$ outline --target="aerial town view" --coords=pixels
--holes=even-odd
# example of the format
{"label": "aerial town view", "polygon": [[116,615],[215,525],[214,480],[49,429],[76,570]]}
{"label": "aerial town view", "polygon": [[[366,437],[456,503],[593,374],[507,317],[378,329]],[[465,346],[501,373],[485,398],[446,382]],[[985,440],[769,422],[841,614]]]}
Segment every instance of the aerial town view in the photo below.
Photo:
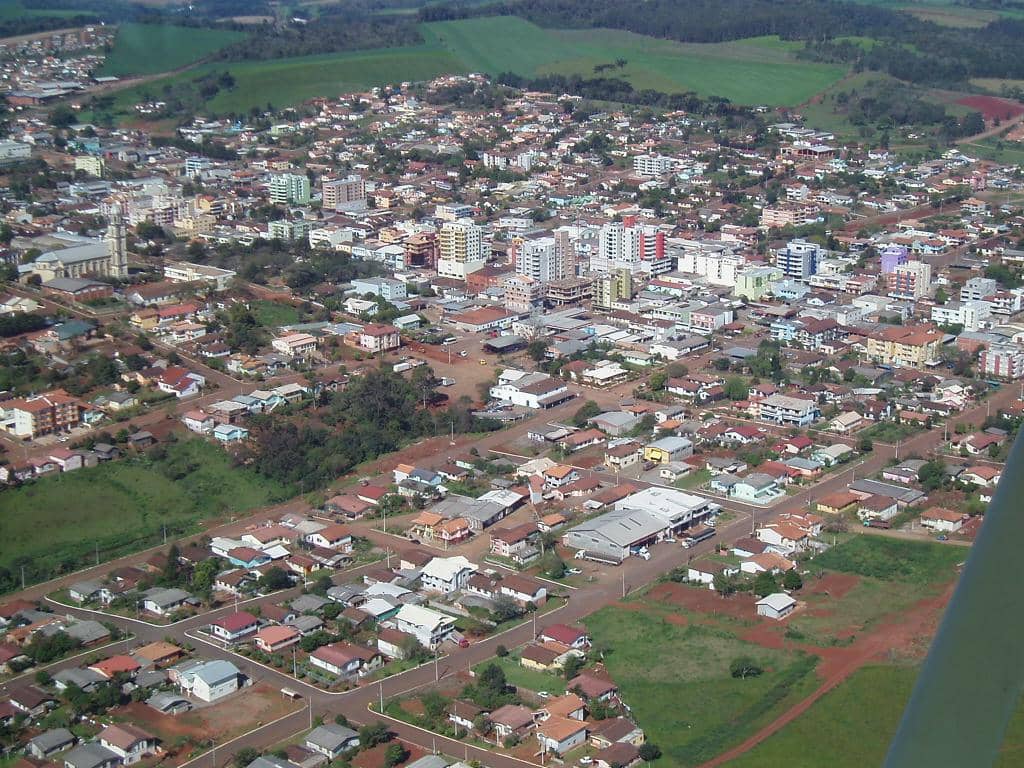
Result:
{"label": "aerial town view", "polygon": [[[893,758],[945,634],[1004,503],[1024,474],[1011,452],[1024,417],[1024,1],[976,0],[585,0],[0,0],[0,768],[652,768],[853,768],[910,764]],[[1006,703],[963,707],[997,733],[991,754],[927,765],[1024,767],[1024,680],[1006,680]],[[963,655],[959,674],[999,663],[981,648]],[[1005,565],[1004,590],[1019,592],[1018,559]]]}

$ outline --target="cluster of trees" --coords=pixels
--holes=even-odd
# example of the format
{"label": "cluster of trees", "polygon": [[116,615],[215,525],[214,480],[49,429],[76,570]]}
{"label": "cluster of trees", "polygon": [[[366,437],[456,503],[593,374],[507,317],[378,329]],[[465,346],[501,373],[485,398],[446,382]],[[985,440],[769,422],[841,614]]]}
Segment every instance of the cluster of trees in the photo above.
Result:
{"label": "cluster of trees", "polygon": [[482,669],[475,679],[475,683],[465,686],[461,695],[479,706],[491,711],[511,702],[514,698],[513,689],[509,686],[504,671],[496,663],[490,663]]}
{"label": "cluster of trees", "polygon": [[36,314],[26,313],[10,315],[0,317],[0,337],[7,338],[34,331],[41,330],[47,326],[47,321],[45,317]]}
{"label": "cluster of trees", "polygon": [[269,25],[258,27],[245,39],[229,45],[218,53],[220,59],[234,61],[258,59],[262,60],[313,55],[349,50],[411,45],[423,42],[413,18],[407,15],[375,16],[366,13],[352,12],[348,5],[323,5],[315,19],[285,27]]}
{"label": "cluster of trees", "polygon": [[497,82],[510,87],[573,95],[592,100],[614,101],[671,110],[684,110],[690,113],[735,118],[752,118],[752,113],[747,108],[735,105],[723,98],[711,97],[703,98],[691,92],[683,93],[667,93],[651,89],[636,90],[629,82],[620,78],[599,77],[587,78],[577,75],[564,75],[554,74],[528,78],[509,72],[498,74]]}
{"label": "cluster of trees", "polygon": [[306,491],[321,487],[361,463],[397,449],[411,439],[445,433],[453,426],[456,432],[491,431],[501,426],[494,421],[473,417],[465,400],[441,410],[428,407],[435,398],[437,382],[430,367],[422,366],[408,380],[389,370],[377,369],[353,380],[344,392],[323,394],[328,403],[322,419],[327,428],[311,424],[299,425],[271,414],[254,417],[251,424],[255,447],[254,467],[263,475]]}

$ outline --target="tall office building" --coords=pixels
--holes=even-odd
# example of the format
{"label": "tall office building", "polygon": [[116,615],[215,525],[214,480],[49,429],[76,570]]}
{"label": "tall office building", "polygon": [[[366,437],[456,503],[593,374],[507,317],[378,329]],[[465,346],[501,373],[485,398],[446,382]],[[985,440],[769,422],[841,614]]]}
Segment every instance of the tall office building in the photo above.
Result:
{"label": "tall office building", "polygon": [[299,174],[284,173],[271,176],[269,193],[271,202],[278,204],[295,204],[304,205],[309,203],[311,196],[309,179],[304,175]]}
{"label": "tall office building", "polygon": [[441,226],[438,238],[439,246],[439,256],[437,264],[438,276],[464,280],[467,275],[484,268],[490,253],[490,245],[485,241],[483,228],[468,220],[448,221]]}

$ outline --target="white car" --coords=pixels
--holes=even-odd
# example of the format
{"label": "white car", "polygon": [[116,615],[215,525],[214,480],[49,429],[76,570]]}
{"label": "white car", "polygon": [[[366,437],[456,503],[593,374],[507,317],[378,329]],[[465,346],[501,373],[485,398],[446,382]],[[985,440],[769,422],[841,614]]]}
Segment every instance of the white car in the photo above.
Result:
{"label": "white car", "polygon": [[676,539],[673,537],[667,537],[662,540],[663,542],[672,544],[676,543]]}
{"label": "white car", "polygon": [[546,691],[539,691],[538,693],[537,691],[537,696],[542,699],[546,699],[550,698],[550,693]]}
{"label": "white car", "polygon": [[580,766],[588,766],[593,764],[593,758],[589,756],[585,756],[580,758],[578,762]]}
{"label": "white car", "polygon": [[568,568],[570,569],[566,569],[566,574],[569,575],[578,575],[582,573],[582,570],[577,568]]}
{"label": "white car", "polygon": [[59,437],[58,440],[59,443],[66,443],[69,441],[69,437],[65,435]]}
{"label": "white car", "polygon": [[651,556],[649,552],[647,551],[642,551],[637,553],[637,556],[645,560],[650,560]]}

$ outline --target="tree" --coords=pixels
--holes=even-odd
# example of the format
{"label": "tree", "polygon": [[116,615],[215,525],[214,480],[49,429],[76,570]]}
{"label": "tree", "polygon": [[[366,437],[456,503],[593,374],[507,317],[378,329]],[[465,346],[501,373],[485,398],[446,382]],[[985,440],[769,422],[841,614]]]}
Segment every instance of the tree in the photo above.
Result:
{"label": "tree", "polygon": [[61,104],[55,107],[48,115],[48,119],[51,125],[56,128],[67,128],[75,123],[77,120],[75,113],[69,106]]}
{"label": "tree", "polygon": [[785,589],[791,591],[796,591],[801,589],[803,585],[802,578],[797,570],[795,568],[788,571],[784,574],[782,584]]}
{"label": "tree", "polygon": [[409,757],[409,753],[402,744],[401,742],[394,742],[389,745],[385,751],[384,760],[384,765],[388,768],[393,768],[403,762]]}
{"label": "tree", "polygon": [[730,400],[737,401],[747,399],[749,390],[745,382],[741,378],[733,376],[726,380],[724,387],[725,394]]}
{"label": "tree", "polygon": [[547,578],[556,579],[560,579],[564,577],[566,573],[566,567],[564,562],[553,547],[544,556],[540,562],[541,571]]}
{"label": "tree", "polygon": [[761,675],[764,670],[759,666],[755,660],[748,656],[743,656],[735,659],[730,663],[730,673],[733,678],[744,679]]}
{"label": "tree", "polygon": [[944,484],[947,477],[945,464],[940,457],[925,462],[918,471],[918,478],[920,483],[926,490],[933,491],[941,488]]}
{"label": "tree", "polygon": [[640,759],[646,762],[651,762],[657,760],[662,756],[662,752],[658,746],[652,743],[648,742],[643,744],[638,748],[638,752]]}
{"label": "tree", "polygon": [[258,584],[260,591],[267,593],[285,589],[291,585],[291,580],[283,569],[275,566],[267,570],[259,579]]}
{"label": "tree", "polygon": [[385,724],[380,721],[376,721],[361,727],[358,732],[360,745],[368,749],[391,740],[392,735]]}
{"label": "tree", "polygon": [[766,571],[757,575],[754,581],[753,590],[755,595],[759,597],[764,597],[778,591],[778,585],[776,577],[773,573]]}
{"label": "tree", "polygon": [[527,355],[536,363],[541,363],[546,359],[548,344],[542,339],[534,339],[529,344],[527,348]]}
{"label": "tree", "polygon": [[940,286],[935,293],[935,302],[940,305],[946,304],[949,299],[948,293],[946,292],[944,288]]}
{"label": "tree", "polygon": [[869,436],[863,436],[858,443],[858,450],[863,453],[865,453],[873,451],[873,442]]}
{"label": "tree", "polygon": [[581,658],[575,654],[570,654],[566,659],[563,666],[563,673],[566,680],[571,680],[575,678],[584,664]]}
{"label": "tree", "polygon": [[258,758],[260,754],[256,749],[249,747],[245,747],[234,754],[233,761],[234,765],[238,768],[244,768]]}
{"label": "tree", "polygon": [[602,411],[601,407],[593,400],[588,400],[576,411],[572,418],[573,425],[582,426],[592,418],[600,414]]}
{"label": "tree", "polygon": [[499,644],[496,649],[496,656],[500,658],[506,657],[510,654],[506,646],[502,644]]}
{"label": "tree", "polygon": [[492,617],[496,622],[501,623],[517,618],[523,614],[523,609],[514,599],[507,595],[499,595],[493,602],[493,606],[491,612]]}
{"label": "tree", "polygon": [[648,383],[649,388],[655,392],[664,390],[668,379],[668,375],[666,371],[657,371],[650,376]]}

